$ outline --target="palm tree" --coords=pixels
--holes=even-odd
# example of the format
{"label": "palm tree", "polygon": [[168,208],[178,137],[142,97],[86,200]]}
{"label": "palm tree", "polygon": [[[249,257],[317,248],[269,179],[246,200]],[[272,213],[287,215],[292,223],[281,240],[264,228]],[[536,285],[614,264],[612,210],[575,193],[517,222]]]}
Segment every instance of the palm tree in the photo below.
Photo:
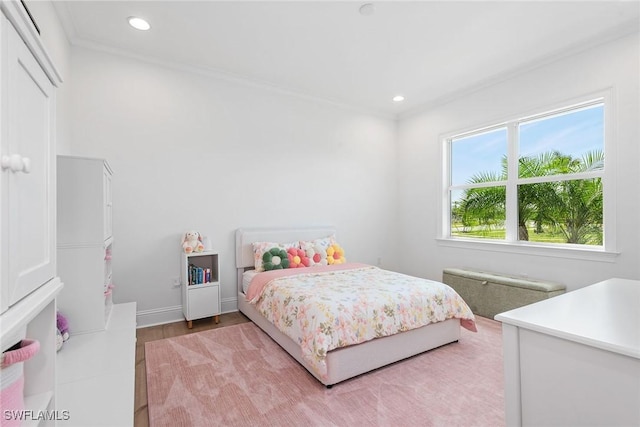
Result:
{"label": "palm tree", "polygon": [[[556,183],[555,197],[548,200],[549,218],[552,224],[560,230],[565,237],[567,243],[584,244],[602,244],[603,197],[602,182],[600,178],[583,179],[560,181]],[[604,164],[604,153],[598,150],[587,153],[580,159],[570,162],[566,166],[566,173],[577,173],[602,169]]]}
{"label": "palm tree", "polygon": [[[503,227],[505,218],[506,192],[505,186],[491,186],[493,187],[474,188],[465,190],[463,197],[460,203],[460,215],[464,222],[462,223],[476,223],[481,226],[490,228],[496,226]],[[503,180],[502,175],[498,175],[492,172],[482,172],[471,177],[470,182],[474,183],[495,182]]]}
{"label": "palm tree", "polygon": [[[567,243],[589,244],[602,244],[602,184],[600,178],[544,182],[518,186],[518,240],[529,241],[528,223],[534,222],[539,232],[546,225],[557,230],[563,234]],[[557,151],[549,151],[534,157],[524,156],[519,159],[519,178],[559,175],[597,170],[603,168],[605,154],[601,151],[593,151],[578,159],[563,154]],[[470,218],[475,218],[477,223],[490,226],[504,223],[506,190],[504,185],[466,189],[460,202],[458,215],[468,223]],[[507,179],[507,160],[505,155],[502,159],[502,169],[500,173],[484,172],[473,175],[468,183],[500,182]]]}

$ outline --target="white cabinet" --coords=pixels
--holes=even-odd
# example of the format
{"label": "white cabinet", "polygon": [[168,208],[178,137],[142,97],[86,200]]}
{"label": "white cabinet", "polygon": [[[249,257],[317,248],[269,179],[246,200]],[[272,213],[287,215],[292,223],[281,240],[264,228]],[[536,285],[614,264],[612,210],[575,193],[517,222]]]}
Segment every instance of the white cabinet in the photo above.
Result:
{"label": "white cabinet", "polygon": [[221,311],[220,298],[219,265],[219,255],[214,252],[199,252],[201,253],[182,254],[181,263],[181,281],[183,314],[188,323],[188,327],[192,329],[192,321],[198,319],[214,316],[217,324],[219,321],[219,315]]}
{"label": "white cabinet", "polygon": [[0,295],[1,312],[55,276],[55,147],[54,142],[55,116],[55,98],[54,87],[32,53],[12,25],[3,15],[1,24],[2,62],[1,84],[2,102],[0,109],[2,116],[1,139],[1,163],[0,186],[2,195],[1,222],[2,291]]}
{"label": "white cabinet", "polygon": [[57,156],[58,179],[57,187],[58,195],[58,213],[57,218],[58,246],[88,244],[93,245],[102,244],[112,237],[112,170],[106,161],[102,159],[68,156]]}
{"label": "white cabinet", "polygon": [[66,156],[58,156],[57,166],[58,172],[58,197],[57,212],[58,234],[58,273],[65,283],[65,288],[58,297],[58,308],[69,320],[71,332],[76,334],[104,330],[108,324],[112,303],[111,295],[113,286],[111,262],[113,237],[112,232],[112,199],[111,188],[112,172],[107,162],[101,159]]}
{"label": "white cabinet", "polygon": [[640,411],[638,405],[640,401],[640,280],[610,279],[559,296],[497,315],[496,320],[502,321],[505,387],[506,421],[507,426],[581,426],[585,425],[640,426]]}
{"label": "white cabinet", "polygon": [[[21,2],[3,0],[0,4],[0,98],[0,341],[2,353],[24,338],[35,339],[40,343],[40,351],[23,365],[25,414],[37,414],[41,411],[55,411],[56,341],[56,296],[63,285],[56,276],[56,239],[55,216],[56,203],[55,138],[55,88],[61,80]],[[42,426],[54,424],[55,420],[39,422]],[[3,420],[8,421],[6,413],[2,412]],[[12,410],[0,403],[3,410]],[[24,421],[34,421],[25,416]]]}

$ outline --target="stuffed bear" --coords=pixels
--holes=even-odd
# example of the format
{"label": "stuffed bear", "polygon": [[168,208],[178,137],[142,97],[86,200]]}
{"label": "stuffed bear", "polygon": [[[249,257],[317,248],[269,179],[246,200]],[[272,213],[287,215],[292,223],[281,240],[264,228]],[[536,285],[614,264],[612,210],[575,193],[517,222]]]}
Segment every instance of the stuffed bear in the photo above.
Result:
{"label": "stuffed bear", "polygon": [[195,231],[187,231],[184,237],[182,246],[185,253],[189,254],[193,252],[201,252],[205,249],[201,238],[199,233]]}

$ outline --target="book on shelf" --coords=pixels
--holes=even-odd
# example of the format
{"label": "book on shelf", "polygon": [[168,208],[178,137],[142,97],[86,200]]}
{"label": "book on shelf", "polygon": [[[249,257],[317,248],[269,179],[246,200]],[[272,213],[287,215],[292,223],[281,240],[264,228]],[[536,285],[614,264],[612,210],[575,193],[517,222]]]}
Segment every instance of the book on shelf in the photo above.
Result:
{"label": "book on shelf", "polygon": [[197,265],[190,264],[188,268],[188,285],[195,285],[200,284],[207,283],[211,282],[212,278],[212,273],[211,268],[204,268],[196,266]]}

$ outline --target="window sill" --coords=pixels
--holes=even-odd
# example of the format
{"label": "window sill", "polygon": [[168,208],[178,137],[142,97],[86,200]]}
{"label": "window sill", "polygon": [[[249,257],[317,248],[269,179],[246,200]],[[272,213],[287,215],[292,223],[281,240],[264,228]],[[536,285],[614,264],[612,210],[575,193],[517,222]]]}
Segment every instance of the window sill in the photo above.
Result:
{"label": "window sill", "polygon": [[563,258],[614,263],[620,252],[607,251],[602,248],[586,248],[574,246],[566,247],[562,247],[539,244],[490,241],[485,241],[465,239],[436,238],[438,246],[466,249],[488,251],[537,256],[559,258]]}

